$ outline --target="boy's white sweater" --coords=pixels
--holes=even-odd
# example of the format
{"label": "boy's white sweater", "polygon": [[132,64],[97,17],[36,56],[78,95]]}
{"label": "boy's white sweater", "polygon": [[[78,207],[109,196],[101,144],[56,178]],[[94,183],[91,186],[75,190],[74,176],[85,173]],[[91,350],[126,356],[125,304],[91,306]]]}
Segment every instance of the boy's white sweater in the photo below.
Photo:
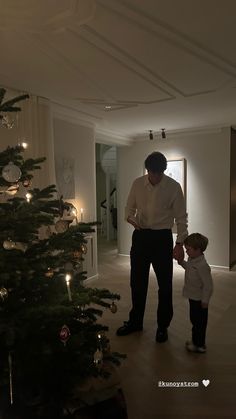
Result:
{"label": "boy's white sweater", "polygon": [[183,291],[183,295],[184,297],[205,303],[208,303],[213,292],[213,283],[211,273],[211,269],[205,258],[203,254],[198,257],[194,258],[190,258],[186,261],[181,262],[180,264],[185,270],[185,277]]}

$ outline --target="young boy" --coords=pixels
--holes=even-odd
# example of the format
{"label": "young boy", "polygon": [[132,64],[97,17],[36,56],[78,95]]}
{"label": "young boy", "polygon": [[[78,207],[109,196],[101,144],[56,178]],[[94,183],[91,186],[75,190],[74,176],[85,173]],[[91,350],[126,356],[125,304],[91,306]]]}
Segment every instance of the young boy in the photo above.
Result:
{"label": "young boy", "polygon": [[210,266],[207,263],[203,253],[206,249],[208,244],[208,239],[200,233],[192,233],[184,241],[186,252],[188,256],[188,261],[178,259],[178,263],[185,269],[185,278],[183,292],[183,296],[189,298],[190,310],[190,320],[192,324],[192,342],[186,341],[186,349],[191,352],[203,353],[206,352],[205,340],[208,316],[208,303],[213,291],[213,285]]}

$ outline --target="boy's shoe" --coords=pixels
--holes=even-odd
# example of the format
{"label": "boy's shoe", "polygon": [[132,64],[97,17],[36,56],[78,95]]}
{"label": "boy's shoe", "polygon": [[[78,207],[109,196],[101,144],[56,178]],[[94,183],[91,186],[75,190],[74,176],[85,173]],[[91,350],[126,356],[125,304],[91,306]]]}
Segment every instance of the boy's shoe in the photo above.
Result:
{"label": "boy's shoe", "polygon": [[193,344],[193,342],[187,341],[185,345],[186,349],[190,352],[201,353],[205,353],[206,351],[206,347],[205,345],[201,347],[199,347]]}
{"label": "boy's shoe", "polygon": [[162,329],[158,328],[156,334],[156,342],[161,343],[162,343],[168,340],[168,334],[167,329]]}
{"label": "boy's shoe", "polygon": [[116,334],[118,336],[125,336],[135,332],[142,331],[143,329],[143,327],[141,326],[136,326],[129,322],[130,321],[126,321],[125,320],[124,325],[117,329]]}
{"label": "boy's shoe", "polygon": [[206,346],[205,345],[201,347],[197,347],[197,352],[200,353],[205,353],[206,351]]}

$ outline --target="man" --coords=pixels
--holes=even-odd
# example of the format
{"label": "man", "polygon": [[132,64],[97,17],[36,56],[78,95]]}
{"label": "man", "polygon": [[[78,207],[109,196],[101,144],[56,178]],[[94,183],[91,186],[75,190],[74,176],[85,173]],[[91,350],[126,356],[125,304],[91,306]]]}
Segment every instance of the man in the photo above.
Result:
{"label": "man", "polygon": [[[187,225],[187,217],[184,197],[180,184],[164,174],[167,166],[166,156],[159,152],[154,152],[145,159],[145,167],[147,171],[147,175],[137,178],[132,185],[127,201],[126,212],[126,219],[134,228],[130,255],[131,261],[130,281],[132,298],[132,308],[129,314],[129,321],[117,330],[117,336],[124,336],[143,329],[143,323],[148,285],[150,265],[152,265],[156,275],[159,289],[158,294],[157,323],[156,342],[165,342],[168,338],[167,330],[173,316],[172,293],[173,256],[177,259],[184,258],[183,241],[188,236]],[[173,243],[172,228],[175,220],[177,227],[177,240],[173,251]]]}

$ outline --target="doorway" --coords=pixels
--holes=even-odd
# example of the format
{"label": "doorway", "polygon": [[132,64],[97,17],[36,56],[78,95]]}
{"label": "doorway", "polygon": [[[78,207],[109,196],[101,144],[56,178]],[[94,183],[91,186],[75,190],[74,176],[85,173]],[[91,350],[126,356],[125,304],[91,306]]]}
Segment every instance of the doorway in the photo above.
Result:
{"label": "doorway", "polygon": [[98,232],[98,244],[107,241],[117,246],[117,196],[116,181],[117,169],[116,146],[100,144],[96,143],[96,193],[97,215],[97,220],[100,223],[97,230]]}

